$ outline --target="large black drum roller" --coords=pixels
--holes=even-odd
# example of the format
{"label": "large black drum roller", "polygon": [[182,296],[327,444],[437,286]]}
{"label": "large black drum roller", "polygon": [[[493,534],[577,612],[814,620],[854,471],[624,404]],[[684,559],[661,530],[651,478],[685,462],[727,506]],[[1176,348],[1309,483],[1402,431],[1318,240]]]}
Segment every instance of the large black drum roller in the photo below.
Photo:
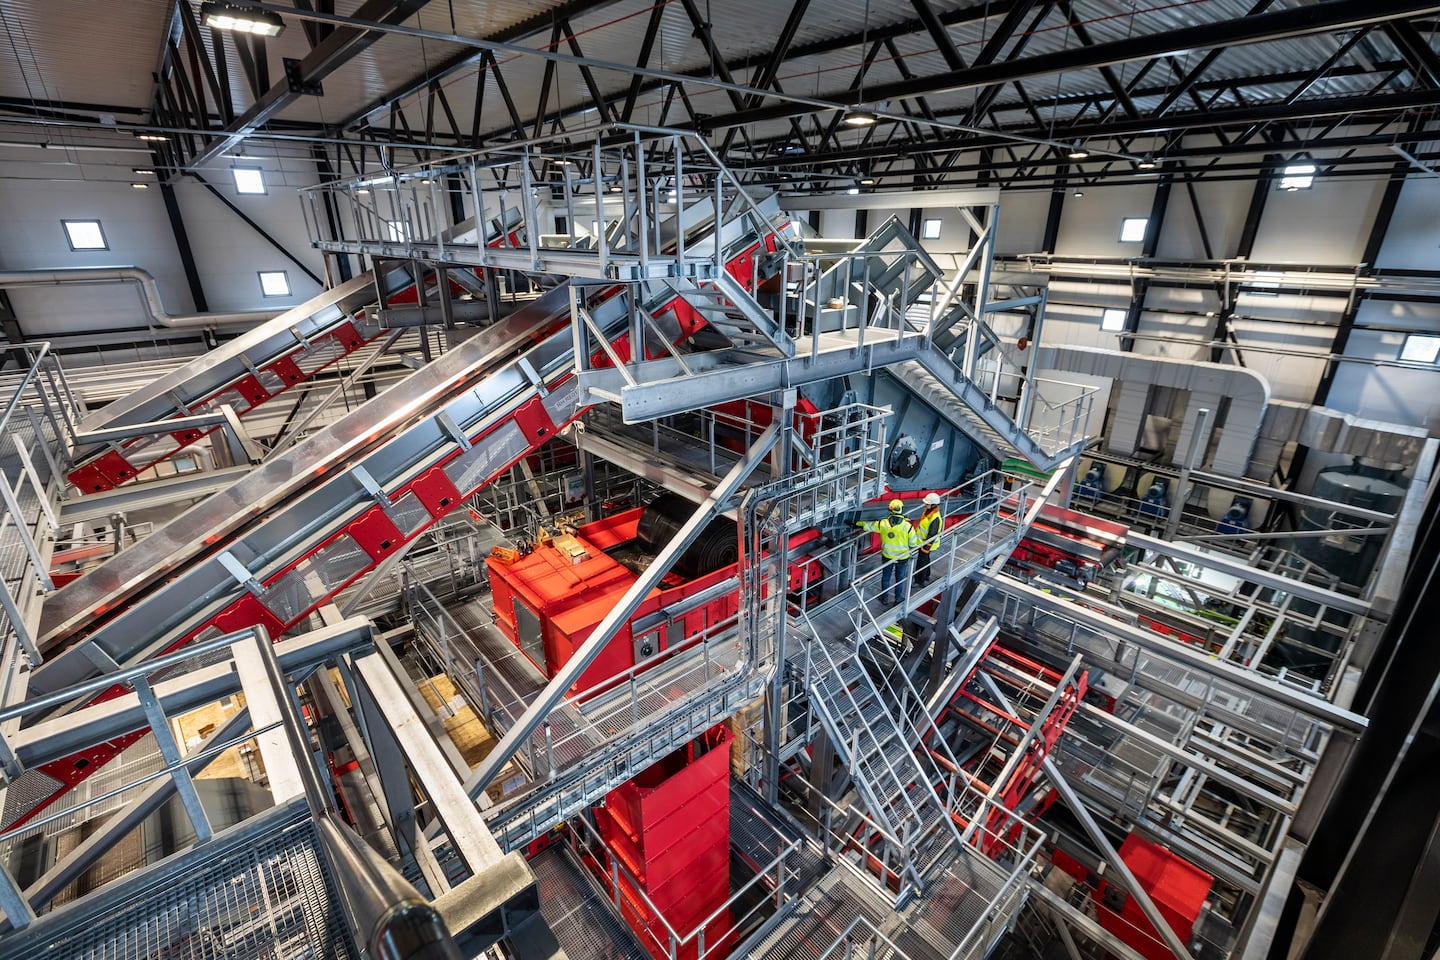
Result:
{"label": "large black drum roller", "polygon": [[[725,517],[717,517],[711,521],[674,565],[673,569],[689,578],[696,578],[738,561],[738,537],[735,521]],[[674,493],[665,493],[646,506],[639,521],[637,537],[648,553],[657,554],[666,547],[696,510],[696,504]]]}

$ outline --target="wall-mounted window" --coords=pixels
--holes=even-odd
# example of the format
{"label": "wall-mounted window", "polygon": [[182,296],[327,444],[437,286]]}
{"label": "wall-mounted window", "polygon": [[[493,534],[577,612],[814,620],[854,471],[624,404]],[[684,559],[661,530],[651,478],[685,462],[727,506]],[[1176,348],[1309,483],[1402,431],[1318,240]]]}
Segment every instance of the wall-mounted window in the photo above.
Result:
{"label": "wall-mounted window", "polygon": [[1128,310],[1121,308],[1107,308],[1102,312],[1100,327],[1103,332],[1120,332],[1124,331],[1128,314]]}
{"label": "wall-mounted window", "polygon": [[1122,218],[1119,242],[1139,242],[1144,241],[1149,218],[1139,217]]}
{"label": "wall-mounted window", "polygon": [[1407,336],[1402,347],[1399,359],[1403,361],[1432,364],[1440,360],[1440,336],[1430,335],[1413,334]]}
{"label": "wall-mounted window", "polygon": [[1313,163],[1294,163],[1286,166],[1277,188],[1291,192],[1303,189],[1309,189],[1313,183],[1316,167]]}
{"label": "wall-mounted window", "polygon": [[922,238],[929,240],[941,239],[942,220],[937,218],[933,219],[924,219],[922,226]]}
{"label": "wall-mounted window", "polygon": [[232,167],[232,173],[237,193],[245,195],[264,195],[267,191],[261,167],[243,166]]}
{"label": "wall-mounted window", "polygon": [[408,224],[404,221],[387,221],[386,224],[387,235],[390,242],[403,243],[409,241],[409,231]]}
{"label": "wall-mounted window", "polygon": [[61,220],[69,245],[71,251],[105,250],[109,249],[100,221],[96,220]]}
{"label": "wall-mounted window", "polygon": [[287,297],[292,294],[287,271],[260,271],[258,275],[263,296],[268,297]]}

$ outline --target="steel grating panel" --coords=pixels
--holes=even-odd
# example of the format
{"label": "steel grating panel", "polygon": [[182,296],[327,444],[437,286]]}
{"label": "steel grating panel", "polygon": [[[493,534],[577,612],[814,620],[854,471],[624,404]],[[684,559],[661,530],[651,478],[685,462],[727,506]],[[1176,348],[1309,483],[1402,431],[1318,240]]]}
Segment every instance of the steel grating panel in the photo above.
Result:
{"label": "steel grating panel", "polygon": [[[876,927],[890,912],[890,905],[877,890],[853,874],[848,868],[837,865],[798,902],[791,917],[748,951],[746,955],[781,960],[820,960],[858,918],[863,917]],[[878,951],[876,957],[889,955]]]}
{"label": "steel grating panel", "polygon": [[0,960],[59,958],[66,960],[124,960],[161,957],[206,960],[333,958],[344,960],[356,956],[326,869],[318,851],[315,830],[302,807],[263,816],[264,832],[255,831],[253,820],[189,854],[179,855],[96,896],[41,920],[31,935],[17,934],[0,944]]}
{"label": "steel grating panel", "polygon": [[905,912],[901,925],[887,935],[913,960],[943,960],[954,955],[969,932],[980,922],[1002,890],[1005,878],[995,863],[967,849],[949,865],[942,876],[928,887],[924,898]]}
{"label": "steel grating panel", "polygon": [[528,862],[536,878],[541,913],[569,960],[649,960],[650,954],[642,949],[631,930],[614,912],[611,906],[582,872],[570,859],[561,846],[547,848]]}

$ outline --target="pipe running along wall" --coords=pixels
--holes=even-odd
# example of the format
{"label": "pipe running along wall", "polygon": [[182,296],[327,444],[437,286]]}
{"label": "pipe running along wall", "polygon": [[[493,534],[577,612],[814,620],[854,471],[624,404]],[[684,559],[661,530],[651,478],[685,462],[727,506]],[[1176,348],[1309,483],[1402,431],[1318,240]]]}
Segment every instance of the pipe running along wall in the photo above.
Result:
{"label": "pipe running along wall", "polygon": [[154,276],[148,270],[133,266],[7,271],[0,271],[0,289],[41,286],[57,286],[80,283],[133,283],[139,286],[145,311],[153,324],[169,328],[196,329],[221,326],[252,326],[272,319],[283,311],[274,310],[171,314],[165,307]]}

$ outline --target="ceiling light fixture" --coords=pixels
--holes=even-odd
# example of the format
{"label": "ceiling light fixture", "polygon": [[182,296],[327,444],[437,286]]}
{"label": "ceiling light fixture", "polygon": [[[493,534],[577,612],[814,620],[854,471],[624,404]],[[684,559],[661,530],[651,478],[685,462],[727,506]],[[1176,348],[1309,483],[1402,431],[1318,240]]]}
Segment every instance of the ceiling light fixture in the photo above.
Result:
{"label": "ceiling light fixture", "polygon": [[869,176],[859,179],[859,184],[862,186],[871,186],[875,185],[876,181],[873,177],[867,177]]}
{"label": "ceiling light fixture", "polygon": [[136,133],[136,138],[142,141],[151,142],[167,142],[169,138],[163,135],[143,133]]}
{"label": "ceiling light fixture", "polygon": [[875,114],[867,110],[860,109],[847,111],[844,118],[844,122],[848,125],[853,126],[866,126],[874,124],[878,119]]}
{"label": "ceiling light fixture", "polygon": [[207,0],[201,4],[201,15],[204,25],[212,28],[275,38],[285,29],[284,21],[275,13],[221,0]]}
{"label": "ceiling light fixture", "polygon": [[856,195],[860,193],[860,190],[858,186],[852,186],[847,189],[847,194],[852,195]]}
{"label": "ceiling light fixture", "polygon": [[155,176],[156,172],[153,168],[147,168],[137,167],[132,169],[132,173],[139,175]]}
{"label": "ceiling light fixture", "polygon": [[1089,152],[1081,144],[1080,139],[1075,139],[1072,144],[1067,154],[1068,159],[1077,160],[1088,158]]}
{"label": "ceiling light fixture", "polygon": [[1157,163],[1152,156],[1146,155],[1136,163],[1137,169],[1144,170],[1151,170],[1157,168]]}
{"label": "ceiling light fixture", "polygon": [[1083,190],[1076,188],[1074,191],[1073,196],[1076,198],[1080,198],[1084,196]]}
{"label": "ceiling light fixture", "polygon": [[142,182],[133,182],[129,185],[134,189],[144,190],[149,188],[149,184]]}

